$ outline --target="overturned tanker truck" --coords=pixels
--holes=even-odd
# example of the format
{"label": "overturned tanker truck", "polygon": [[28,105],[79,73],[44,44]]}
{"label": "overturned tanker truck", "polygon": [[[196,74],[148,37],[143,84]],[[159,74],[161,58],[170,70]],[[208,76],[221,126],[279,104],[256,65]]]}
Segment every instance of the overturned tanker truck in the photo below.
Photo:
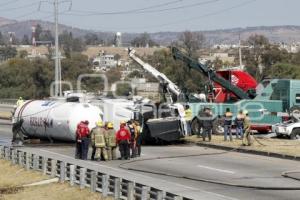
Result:
{"label": "overturned tanker truck", "polygon": [[94,127],[96,122],[101,119],[102,111],[97,107],[88,103],[71,102],[67,102],[62,100],[29,100],[22,105],[17,108],[13,116],[13,122],[18,120],[23,119],[23,123],[21,129],[22,132],[26,137],[31,138],[46,139],[51,141],[55,140],[66,141],[76,141],[76,129],[79,122],[88,120],[90,129]]}

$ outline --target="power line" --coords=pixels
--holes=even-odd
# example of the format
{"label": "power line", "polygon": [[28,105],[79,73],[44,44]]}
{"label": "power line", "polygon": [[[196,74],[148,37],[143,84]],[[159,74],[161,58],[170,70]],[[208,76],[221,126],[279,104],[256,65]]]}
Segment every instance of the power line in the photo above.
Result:
{"label": "power line", "polygon": [[[157,8],[164,7],[170,5],[179,3],[183,1],[184,0],[172,0],[174,1],[165,2],[167,3],[162,3],[146,7],[134,9],[121,11],[105,12],[95,12],[91,11],[77,10],[72,10],[78,14],[68,14],[71,15],[84,16],[101,15],[112,15],[129,14],[136,13],[152,9]],[[83,14],[80,14],[81,13]]]}
{"label": "power line", "polygon": [[169,11],[183,9],[187,8],[196,7],[202,5],[213,3],[220,1],[221,0],[211,0],[203,2],[198,3],[200,2],[197,3],[186,5],[170,8],[161,9],[155,10],[143,11],[137,13],[153,13],[160,12]]}
{"label": "power line", "polygon": [[256,1],[257,0],[248,0],[250,1],[245,1],[239,4],[237,4],[233,6],[218,10],[214,12],[212,12],[202,15],[195,17],[187,18],[180,20],[175,21],[161,24],[150,26],[133,27],[131,28],[126,29],[126,30],[133,29],[150,28],[164,27],[167,26],[179,24],[186,22],[188,22],[197,20],[212,16],[218,15],[225,12],[241,7],[245,6]]}
{"label": "power line", "polygon": [[36,5],[38,5],[38,3],[36,2],[34,3],[32,3],[17,7],[8,8],[0,10],[0,12],[10,12],[10,11],[22,9],[32,7]]}
{"label": "power line", "polygon": [[11,4],[18,2],[20,0],[12,0],[5,3],[1,4],[0,3],[0,7],[3,7],[8,5]]}
{"label": "power line", "polygon": [[15,19],[21,19],[25,17],[30,16],[36,13],[38,13],[38,11],[30,11],[32,12],[28,12],[23,14],[16,17],[13,18]]}

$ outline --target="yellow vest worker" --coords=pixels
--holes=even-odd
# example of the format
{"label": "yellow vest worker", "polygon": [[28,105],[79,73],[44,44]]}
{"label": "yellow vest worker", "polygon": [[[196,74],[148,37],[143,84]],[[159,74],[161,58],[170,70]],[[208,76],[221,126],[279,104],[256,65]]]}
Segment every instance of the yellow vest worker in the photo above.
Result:
{"label": "yellow vest worker", "polygon": [[187,108],[189,109],[185,110],[185,117],[186,121],[191,121],[192,119],[192,112],[191,108]]}
{"label": "yellow vest worker", "polygon": [[108,160],[115,160],[117,158],[116,153],[116,149],[117,145],[116,140],[116,134],[113,128],[113,124],[110,122],[108,122],[106,128],[107,126],[106,135],[106,141],[108,153]]}
{"label": "yellow vest worker", "polygon": [[137,157],[141,156],[141,152],[142,138],[142,129],[139,123],[140,122],[135,121],[134,124],[135,124],[136,140],[136,156],[139,156]]}
{"label": "yellow vest worker", "polygon": [[18,107],[23,105],[24,103],[24,101],[22,97],[19,97],[18,101],[16,103],[17,108]]}
{"label": "yellow vest worker", "polygon": [[100,160],[101,158],[102,155],[105,161],[106,159],[107,161],[108,157],[106,149],[106,142],[105,140],[106,130],[102,127],[103,125],[101,121],[99,121],[96,123],[96,127],[92,129],[91,134],[91,142],[93,150],[94,158],[96,160]]}
{"label": "yellow vest worker", "polygon": [[[248,111],[244,111],[245,118],[244,119],[244,125],[243,123],[244,128],[244,132],[243,145],[248,145],[248,146],[252,145],[251,136],[251,124],[250,119],[248,115]],[[246,139],[246,143],[248,144],[245,144],[244,139]]]}

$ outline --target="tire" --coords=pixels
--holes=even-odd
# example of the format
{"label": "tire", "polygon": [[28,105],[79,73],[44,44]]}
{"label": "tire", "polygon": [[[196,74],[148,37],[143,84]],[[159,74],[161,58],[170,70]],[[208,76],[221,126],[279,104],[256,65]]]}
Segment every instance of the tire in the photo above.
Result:
{"label": "tire", "polygon": [[261,130],[263,131],[258,131],[258,134],[268,134],[270,132],[267,130]]}
{"label": "tire", "polygon": [[300,129],[298,128],[294,129],[293,129],[290,135],[290,139],[294,140],[297,139],[297,136],[300,136]]}
{"label": "tire", "polygon": [[198,122],[197,118],[194,118],[191,123],[191,130],[193,135],[197,135],[199,132],[201,136],[201,131],[202,133],[201,129],[201,125],[199,121]]}
{"label": "tire", "polygon": [[223,119],[219,118],[220,119],[216,119],[213,124],[213,134],[222,135],[224,134],[224,130]]}

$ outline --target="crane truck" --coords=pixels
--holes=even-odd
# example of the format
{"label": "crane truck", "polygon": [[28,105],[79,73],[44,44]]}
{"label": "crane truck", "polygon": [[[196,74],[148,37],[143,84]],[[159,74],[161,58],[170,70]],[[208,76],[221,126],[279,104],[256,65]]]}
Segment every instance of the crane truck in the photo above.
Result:
{"label": "crane truck", "polygon": [[[147,133],[153,138],[154,137],[162,139],[168,141],[172,141],[177,140],[183,135],[181,127],[179,122],[179,118],[173,115],[174,113],[179,112],[184,112],[185,96],[178,86],[174,83],[164,74],[160,72],[152,66],[145,62],[135,55],[135,50],[129,47],[128,52],[129,57],[141,66],[145,71],[149,73],[158,80],[162,88],[164,97],[166,104],[161,104],[165,107],[159,107],[166,113],[162,116],[152,116],[146,120],[146,124],[148,129]],[[160,113],[159,109],[156,113]]]}
{"label": "crane truck", "polygon": [[[245,72],[240,70],[215,71],[207,66],[191,58],[177,48],[175,47],[171,47],[171,51],[174,58],[183,62],[189,67],[205,75],[210,80],[213,82],[213,89],[212,91],[214,99],[210,99],[208,103],[190,103],[194,117],[192,123],[192,130],[196,132],[199,127],[197,117],[200,111],[205,107],[210,107],[216,116],[222,116],[228,107],[233,113],[235,115],[241,110],[248,110],[252,124],[251,128],[256,131],[265,133],[272,130],[272,125],[279,123],[288,118],[291,112],[300,112],[300,80],[280,79],[268,79],[259,84],[256,83],[255,79]],[[221,133],[224,131],[221,127],[222,119],[219,117],[214,126],[214,133]]]}

